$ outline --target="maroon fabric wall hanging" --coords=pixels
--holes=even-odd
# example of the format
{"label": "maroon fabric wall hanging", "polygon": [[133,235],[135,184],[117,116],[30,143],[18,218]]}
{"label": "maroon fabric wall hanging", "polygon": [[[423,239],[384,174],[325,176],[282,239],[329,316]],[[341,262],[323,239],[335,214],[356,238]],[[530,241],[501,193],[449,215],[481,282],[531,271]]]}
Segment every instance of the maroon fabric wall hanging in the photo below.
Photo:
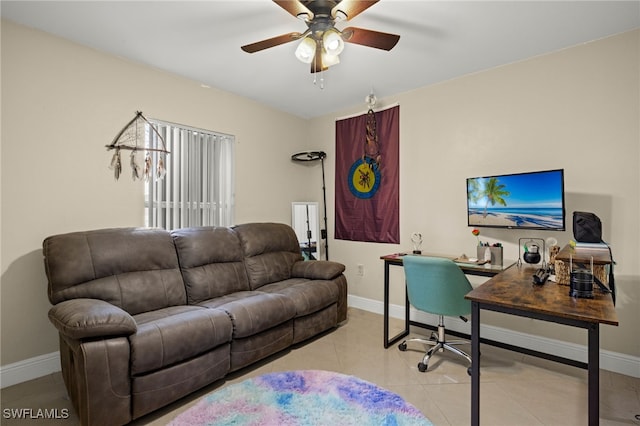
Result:
{"label": "maroon fabric wall hanging", "polygon": [[399,244],[399,105],[385,110],[377,112],[370,111],[366,114],[336,121],[336,185],[335,196],[336,211],[335,239]]}

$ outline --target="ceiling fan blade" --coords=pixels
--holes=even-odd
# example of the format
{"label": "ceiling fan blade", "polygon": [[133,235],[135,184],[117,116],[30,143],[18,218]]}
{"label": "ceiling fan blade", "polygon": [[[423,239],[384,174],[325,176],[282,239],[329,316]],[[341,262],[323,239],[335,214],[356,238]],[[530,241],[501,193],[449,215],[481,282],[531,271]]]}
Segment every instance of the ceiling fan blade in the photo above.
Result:
{"label": "ceiling fan blade", "polygon": [[241,49],[248,53],[253,53],[269,48],[296,40],[300,39],[304,35],[298,32],[294,32],[285,34],[250,44],[242,46]]}
{"label": "ceiling fan blade", "polygon": [[379,1],[380,0],[370,0],[366,1],[358,0],[342,0],[333,8],[331,13],[333,18],[336,18],[338,10],[346,15],[346,20],[350,20]]}
{"label": "ceiling fan blade", "polygon": [[272,0],[277,4],[285,10],[292,15],[298,19],[299,15],[305,14],[308,16],[307,20],[313,19],[314,15],[311,11],[298,0]]}
{"label": "ceiling fan blade", "polygon": [[342,32],[342,37],[345,42],[353,43],[389,51],[396,45],[400,38],[400,36],[398,35],[359,28],[353,27],[347,27]]}

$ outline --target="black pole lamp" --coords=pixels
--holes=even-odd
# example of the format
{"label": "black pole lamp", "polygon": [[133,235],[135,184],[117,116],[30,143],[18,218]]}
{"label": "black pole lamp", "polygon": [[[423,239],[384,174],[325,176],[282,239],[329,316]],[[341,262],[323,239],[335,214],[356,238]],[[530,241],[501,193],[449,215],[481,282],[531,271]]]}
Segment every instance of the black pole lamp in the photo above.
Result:
{"label": "black pole lamp", "polygon": [[320,160],[322,169],[322,184],[323,196],[324,218],[324,229],[321,229],[321,237],[325,242],[325,259],[328,260],[328,250],[327,227],[327,216],[326,193],[325,181],[324,160],[327,154],[322,151],[309,151],[297,153],[291,156],[291,161],[306,162],[310,162]]}

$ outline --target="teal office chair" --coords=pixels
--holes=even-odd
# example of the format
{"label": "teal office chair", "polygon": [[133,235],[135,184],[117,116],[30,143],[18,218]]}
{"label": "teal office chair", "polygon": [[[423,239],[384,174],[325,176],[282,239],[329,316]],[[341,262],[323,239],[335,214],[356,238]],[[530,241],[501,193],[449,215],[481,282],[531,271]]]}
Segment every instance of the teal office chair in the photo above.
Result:
{"label": "teal office chair", "polygon": [[471,313],[471,303],[463,297],[472,290],[472,286],[462,271],[452,260],[441,258],[406,255],[403,260],[407,289],[409,301],[416,309],[439,316],[437,333],[432,332],[431,339],[414,338],[403,341],[399,346],[400,351],[406,351],[408,342],[419,342],[431,346],[418,365],[419,372],[426,372],[431,356],[437,351],[448,350],[467,359],[470,367],[472,361],[469,355],[453,345],[469,343],[465,341],[447,341],[445,335],[444,316],[458,316],[467,321],[463,316]]}

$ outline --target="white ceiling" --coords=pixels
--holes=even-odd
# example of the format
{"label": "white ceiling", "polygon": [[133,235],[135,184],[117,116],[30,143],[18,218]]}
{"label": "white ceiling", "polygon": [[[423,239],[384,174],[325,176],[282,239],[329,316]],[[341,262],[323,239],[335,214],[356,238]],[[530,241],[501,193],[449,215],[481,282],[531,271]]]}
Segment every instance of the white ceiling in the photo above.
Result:
{"label": "white ceiling", "polygon": [[0,12],[3,18],[45,31],[90,47],[189,78],[208,86],[223,89],[304,118],[314,117],[365,104],[365,97],[372,91],[380,98],[605,37],[640,27],[640,1],[424,1],[383,0],[346,23],[336,24],[339,29],[352,26],[399,34],[401,38],[397,46],[389,52],[348,43],[341,55],[341,63],[323,73],[324,89],[315,84],[308,65],[298,61],[293,54],[297,43],[293,42],[252,54],[242,52],[239,46],[293,31],[304,32],[306,25],[269,0],[199,1],[4,1],[0,2]]}

